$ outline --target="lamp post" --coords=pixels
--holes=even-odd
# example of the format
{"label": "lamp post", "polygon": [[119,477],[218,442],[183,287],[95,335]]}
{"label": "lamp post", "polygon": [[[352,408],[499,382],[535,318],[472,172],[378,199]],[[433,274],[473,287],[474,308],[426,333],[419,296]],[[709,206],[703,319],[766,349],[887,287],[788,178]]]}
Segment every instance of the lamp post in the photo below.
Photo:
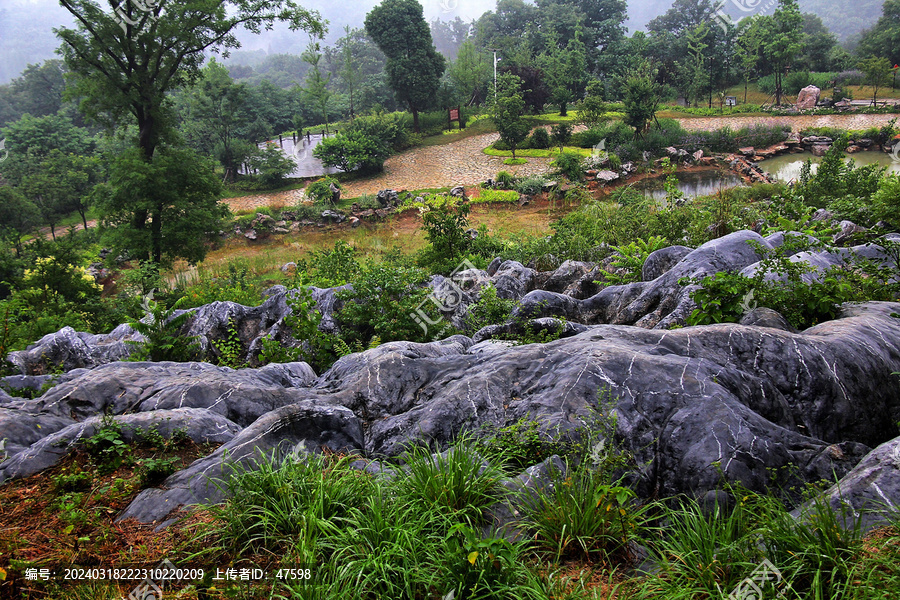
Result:
{"label": "lamp post", "polygon": [[494,77],[494,81],[495,103],[497,99],[497,63],[501,60],[497,56],[497,50],[493,50],[493,55]]}

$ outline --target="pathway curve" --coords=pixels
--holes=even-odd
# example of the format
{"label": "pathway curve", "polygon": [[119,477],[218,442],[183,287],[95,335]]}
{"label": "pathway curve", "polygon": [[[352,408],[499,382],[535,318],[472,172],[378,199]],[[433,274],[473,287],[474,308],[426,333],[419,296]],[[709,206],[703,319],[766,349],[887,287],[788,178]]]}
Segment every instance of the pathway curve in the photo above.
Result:
{"label": "pathway curve", "polygon": [[499,171],[504,170],[520,177],[549,171],[550,158],[528,158],[527,164],[512,166],[503,165],[504,158],[485,155],[482,150],[499,139],[499,134],[491,133],[467,138],[450,144],[416,148],[391,157],[386,161],[384,171],[376,176],[344,184],[346,196],[353,197],[363,194],[374,194],[383,189],[408,190],[478,184],[496,176]]}
{"label": "pathway curve", "polygon": [[[382,189],[409,190],[445,187],[457,185],[474,185],[493,177],[503,169],[520,176],[544,173],[548,171],[551,158],[528,158],[527,164],[515,166],[502,165],[503,158],[485,155],[482,151],[500,137],[497,133],[475,136],[444,145],[415,148],[391,157],[386,161],[384,171],[376,176],[345,183],[345,197],[355,197],[365,194],[375,194]],[[680,118],[679,122],[686,130],[713,130],[728,126],[734,129],[760,124],[788,124],[795,131],[810,127],[836,127],[851,130],[859,130],[886,125],[898,115],[888,114],[840,114],[836,115],[808,115],[761,117],[738,116],[724,117]],[[233,211],[254,209],[265,206],[294,206],[302,196],[302,190],[292,190],[287,192],[260,194],[226,200]]]}

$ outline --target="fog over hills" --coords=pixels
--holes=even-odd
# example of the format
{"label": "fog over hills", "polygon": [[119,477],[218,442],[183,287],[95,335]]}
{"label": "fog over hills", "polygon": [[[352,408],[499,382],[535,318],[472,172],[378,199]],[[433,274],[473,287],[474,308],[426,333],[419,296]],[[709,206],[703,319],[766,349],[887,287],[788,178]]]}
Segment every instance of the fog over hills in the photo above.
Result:
{"label": "fog over hills", "polygon": [[[67,11],[60,7],[56,0],[0,0],[0,84],[6,83],[20,74],[27,64],[38,63],[53,57],[58,41],[51,30],[56,26],[71,25],[72,21]],[[843,39],[872,24],[880,14],[882,0],[800,0],[801,8],[820,15],[831,28]],[[361,27],[367,13],[379,0],[332,1],[328,0],[302,0],[301,5],[319,11],[329,22],[329,33],[325,42],[331,43],[341,36],[344,26]],[[300,54],[309,40],[303,35],[291,32],[286,26],[281,25],[260,35],[244,33],[239,35],[244,50],[263,50],[269,53],[285,53]],[[495,8],[497,0],[421,0],[427,19],[453,20],[457,17],[467,21],[476,19],[485,12]],[[651,19],[665,12],[672,5],[672,0],[629,0],[629,19],[627,23],[630,30],[641,29]],[[725,0],[725,10],[736,17],[741,15],[741,9],[751,5],[756,7],[768,4],[768,0]]]}

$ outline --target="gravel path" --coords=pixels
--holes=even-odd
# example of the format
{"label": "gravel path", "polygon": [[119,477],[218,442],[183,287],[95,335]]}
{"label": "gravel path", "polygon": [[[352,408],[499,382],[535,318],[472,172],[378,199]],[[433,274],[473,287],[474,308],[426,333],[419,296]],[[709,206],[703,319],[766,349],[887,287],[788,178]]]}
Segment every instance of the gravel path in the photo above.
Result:
{"label": "gravel path", "polygon": [[840,114],[838,115],[806,115],[762,117],[717,117],[685,118],[677,119],[685,130],[713,130],[728,126],[734,129],[760,124],[785,125],[791,125],[793,132],[810,127],[835,127],[848,130],[863,130],[872,127],[881,127],[899,116],[892,114]]}
{"label": "gravel path", "polygon": [[[416,148],[391,157],[386,161],[384,171],[378,175],[344,184],[344,197],[356,197],[362,194],[374,194],[383,189],[409,190],[479,184],[504,169],[518,176],[544,173],[549,170],[550,158],[528,158],[527,164],[515,166],[502,165],[503,158],[484,155],[482,150],[498,139],[498,133],[470,137],[450,144]],[[795,131],[809,127],[837,127],[850,130],[859,130],[886,125],[897,115],[842,114],[818,116],[808,115],[765,117],[710,117],[677,119],[686,130],[713,130],[727,126],[736,129],[757,124],[788,124]],[[226,200],[232,211],[249,210],[265,206],[294,206],[303,195],[300,189],[284,192],[261,194]]]}

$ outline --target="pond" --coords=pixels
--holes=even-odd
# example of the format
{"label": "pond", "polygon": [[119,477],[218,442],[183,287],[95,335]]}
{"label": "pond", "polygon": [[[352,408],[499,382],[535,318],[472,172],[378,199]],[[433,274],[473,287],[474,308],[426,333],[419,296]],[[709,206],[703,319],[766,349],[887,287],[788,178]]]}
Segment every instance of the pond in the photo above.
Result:
{"label": "pond", "polygon": [[[715,194],[719,190],[743,185],[742,179],[733,172],[715,169],[698,171],[685,171],[676,173],[679,183],[678,188],[687,199]],[[642,191],[645,196],[651,197],[658,202],[664,204],[666,199],[666,192],[664,188],[666,176],[643,179],[635,183],[633,187],[637,190]]]}
{"label": "pond", "polygon": [[[822,158],[813,156],[809,153],[800,153],[784,155],[760,162],[760,167],[780,181],[787,183],[793,181],[799,180],[801,168],[806,160],[812,160],[812,168],[814,173]],[[895,161],[892,154],[875,151],[868,151],[849,155],[847,160],[853,160],[857,167],[872,164],[887,167],[889,173],[900,173],[900,162]]]}

